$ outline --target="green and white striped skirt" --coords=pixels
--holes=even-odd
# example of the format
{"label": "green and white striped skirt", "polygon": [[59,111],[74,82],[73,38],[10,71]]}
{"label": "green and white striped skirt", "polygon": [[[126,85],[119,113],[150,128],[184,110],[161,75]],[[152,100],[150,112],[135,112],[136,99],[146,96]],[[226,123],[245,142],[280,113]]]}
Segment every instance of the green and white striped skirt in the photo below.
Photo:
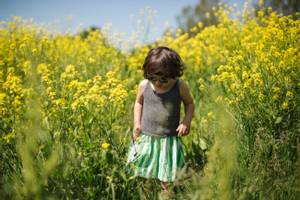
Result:
{"label": "green and white striped skirt", "polygon": [[165,182],[172,182],[176,179],[176,174],[184,167],[185,163],[183,150],[181,138],[176,136],[161,137],[157,136],[152,136],[141,133],[140,139],[131,142],[129,149],[127,163],[127,169],[132,176],[138,176],[146,178],[153,178],[158,179]]}

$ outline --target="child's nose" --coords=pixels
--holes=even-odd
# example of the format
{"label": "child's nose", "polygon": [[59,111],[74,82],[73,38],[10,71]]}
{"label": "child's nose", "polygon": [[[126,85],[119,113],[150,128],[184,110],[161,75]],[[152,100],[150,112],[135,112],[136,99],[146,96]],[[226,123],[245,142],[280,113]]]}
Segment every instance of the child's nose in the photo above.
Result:
{"label": "child's nose", "polygon": [[157,86],[160,86],[161,85],[159,81],[158,80],[153,83]]}
{"label": "child's nose", "polygon": [[160,85],[162,83],[158,80],[157,80],[154,82],[158,85]]}

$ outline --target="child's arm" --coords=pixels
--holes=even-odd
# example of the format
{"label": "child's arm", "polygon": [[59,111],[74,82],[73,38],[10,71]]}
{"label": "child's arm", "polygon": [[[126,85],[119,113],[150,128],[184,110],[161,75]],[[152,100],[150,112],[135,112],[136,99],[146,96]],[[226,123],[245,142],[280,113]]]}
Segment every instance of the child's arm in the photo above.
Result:
{"label": "child's arm", "polygon": [[180,124],[177,129],[178,133],[179,136],[183,136],[189,134],[189,130],[195,107],[194,104],[193,99],[189,90],[188,86],[185,82],[181,81],[180,82],[180,94],[183,101],[184,102],[185,114],[183,121]]}
{"label": "child's arm", "polygon": [[145,85],[147,81],[148,80],[143,80],[139,85],[136,100],[134,106],[134,120],[133,137],[135,141],[139,136],[141,131],[141,118],[143,106],[143,96]]}

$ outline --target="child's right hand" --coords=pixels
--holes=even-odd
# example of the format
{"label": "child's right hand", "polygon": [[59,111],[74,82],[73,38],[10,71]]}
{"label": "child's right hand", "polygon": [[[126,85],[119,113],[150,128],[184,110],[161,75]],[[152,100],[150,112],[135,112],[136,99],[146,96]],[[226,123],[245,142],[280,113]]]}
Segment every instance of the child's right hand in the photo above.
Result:
{"label": "child's right hand", "polygon": [[136,125],[135,127],[134,125],[133,134],[133,139],[136,140],[140,137],[141,130],[140,126]]}

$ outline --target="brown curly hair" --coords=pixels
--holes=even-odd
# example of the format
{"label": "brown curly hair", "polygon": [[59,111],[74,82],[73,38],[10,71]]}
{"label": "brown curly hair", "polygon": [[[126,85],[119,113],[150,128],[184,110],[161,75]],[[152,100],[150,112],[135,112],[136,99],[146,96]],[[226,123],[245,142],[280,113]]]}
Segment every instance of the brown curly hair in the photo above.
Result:
{"label": "brown curly hair", "polygon": [[154,74],[158,75],[162,75],[169,78],[174,78],[179,77],[183,74],[184,66],[182,60],[178,54],[178,53],[171,49],[167,47],[163,46],[159,46],[159,47],[154,48],[149,51],[144,61],[143,67],[144,77],[146,80],[149,76]]}

